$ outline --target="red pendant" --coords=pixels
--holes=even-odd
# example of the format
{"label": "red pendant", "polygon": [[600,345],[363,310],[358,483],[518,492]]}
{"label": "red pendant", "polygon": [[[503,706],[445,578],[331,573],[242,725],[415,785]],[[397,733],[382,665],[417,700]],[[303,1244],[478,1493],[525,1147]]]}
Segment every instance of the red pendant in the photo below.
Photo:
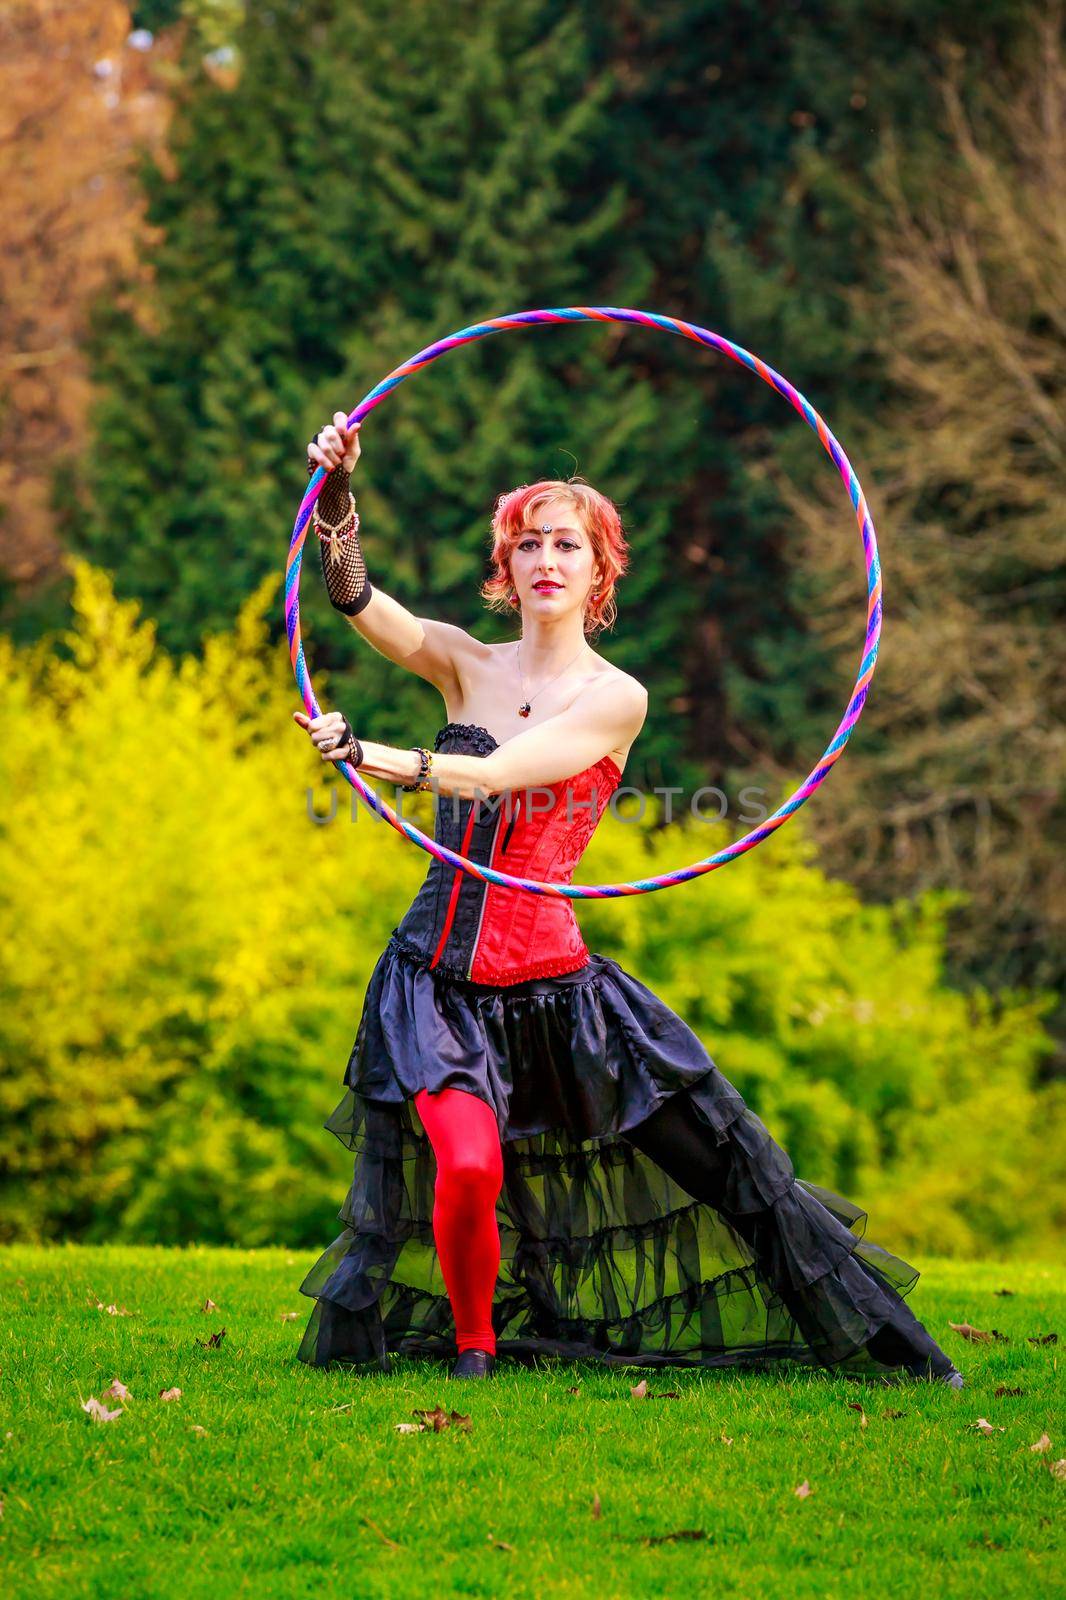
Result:
{"label": "red pendant", "polygon": [[526,719],[531,713],[531,704],[527,702],[519,707],[519,715]]}

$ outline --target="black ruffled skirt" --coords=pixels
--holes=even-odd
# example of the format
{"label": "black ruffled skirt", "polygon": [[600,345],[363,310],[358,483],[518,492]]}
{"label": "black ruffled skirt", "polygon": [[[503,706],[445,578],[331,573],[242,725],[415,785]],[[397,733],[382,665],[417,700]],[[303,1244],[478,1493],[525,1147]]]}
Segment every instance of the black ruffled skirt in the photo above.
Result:
{"label": "black ruffled skirt", "polygon": [[[907,1356],[928,1357],[935,1371],[952,1366],[902,1300],[918,1280],[918,1270],[862,1236],[867,1214],[846,1198],[795,1177],[791,1161],[678,1015],[612,959],[595,953],[577,972],[498,988],[441,976],[394,934],[373,971],[345,1079],[347,1091],[325,1125],[355,1154],[353,1181],[339,1215],[344,1228],[300,1285],[316,1302],[297,1355],[311,1365],[372,1362],[389,1372],[391,1355],[451,1359],[456,1353],[453,1318],[432,1234],[435,1159],[412,1098],[421,1089],[461,1088],[481,1097],[495,1112],[503,1146],[504,1182],[497,1204],[502,1256],[492,1312],[499,1357],[531,1361],[550,1356],[646,1367],[762,1365],[784,1359],[859,1376],[885,1374]],[[879,1329],[880,1350],[893,1352],[888,1363],[866,1348]]]}

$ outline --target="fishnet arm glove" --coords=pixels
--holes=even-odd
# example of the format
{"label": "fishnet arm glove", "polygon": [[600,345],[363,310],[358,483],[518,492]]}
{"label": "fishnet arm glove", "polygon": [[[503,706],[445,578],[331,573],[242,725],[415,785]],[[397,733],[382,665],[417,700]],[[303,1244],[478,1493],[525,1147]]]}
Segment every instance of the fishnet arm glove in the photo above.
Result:
{"label": "fishnet arm glove", "polygon": [[[319,539],[322,568],[328,594],[333,607],[347,616],[355,616],[369,603],[372,593],[356,527],[344,535],[320,533]],[[350,509],[350,475],[343,466],[339,465],[327,475],[314,510],[329,524],[338,524]],[[317,469],[312,463],[309,467],[309,476]]]}

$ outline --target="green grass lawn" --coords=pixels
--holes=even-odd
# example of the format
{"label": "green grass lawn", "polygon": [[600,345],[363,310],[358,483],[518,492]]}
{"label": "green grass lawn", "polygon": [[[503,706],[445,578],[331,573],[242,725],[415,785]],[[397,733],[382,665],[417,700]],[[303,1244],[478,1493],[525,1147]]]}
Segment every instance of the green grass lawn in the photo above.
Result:
{"label": "green grass lawn", "polygon": [[[316,1252],[10,1246],[0,1250],[4,1314],[0,1456],[4,1593],[20,1596],[355,1596],[657,1596],[801,1597],[1050,1595],[1064,1592],[1059,1541],[1066,1486],[1048,1467],[1066,1456],[1057,1369],[1066,1332],[1063,1273],[1051,1265],[925,1261],[909,1303],[966,1374],[964,1391],[911,1382],[898,1388],[860,1384],[796,1366],[765,1372],[609,1370],[586,1364],[521,1368],[503,1362],[488,1382],[447,1380],[448,1366],[398,1360],[395,1374],[312,1371],[294,1358],[311,1303],[297,1289]],[[470,1416],[471,1427],[405,1434],[394,1426],[438,1406]],[[116,1421],[94,1422],[81,1408],[118,1379],[130,1392]],[[949,1320],[1006,1335],[972,1344],[948,1327]],[[649,1396],[635,1399],[630,1389],[647,1377]],[[1061,1342],[1029,1343],[1054,1331]],[[1046,1432],[1051,1449],[1031,1450]]]}

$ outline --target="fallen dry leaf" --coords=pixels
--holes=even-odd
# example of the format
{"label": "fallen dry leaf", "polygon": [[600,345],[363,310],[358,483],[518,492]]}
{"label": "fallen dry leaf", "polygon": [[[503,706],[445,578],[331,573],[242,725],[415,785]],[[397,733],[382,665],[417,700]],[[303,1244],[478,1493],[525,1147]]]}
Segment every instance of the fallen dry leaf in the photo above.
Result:
{"label": "fallen dry leaf", "polygon": [[1048,1464],[1049,1470],[1052,1476],[1060,1481],[1066,1481],[1066,1458],[1064,1458]]}
{"label": "fallen dry leaf", "polygon": [[958,1324],[949,1321],[949,1326],[964,1338],[972,1342],[988,1342],[994,1339],[1005,1340],[1006,1336],[994,1329],[990,1330],[981,1330],[966,1322]]}
{"label": "fallen dry leaf", "polygon": [[494,1548],[514,1553],[515,1547],[509,1543],[497,1539],[491,1534],[486,1535],[487,1540]]}
{"label": "fallen dry leaf", "polygon": [[280,1314],[280,1320],[283,1322],[287,1322],[297,1320],[301,1314],[299,1311],[292,1311]]}
{"label": "fallen dry leaf", "polygon": [[594,1491],[594,1495],[593,1500],[591,1514],[594,1519],[600,1519],[602,1514],[602,1510],[600,1498],[598,1492]]}
{"label": "fallen dry leaf", "polygon": [[426,1426],[434,1432],[441,1432],[449,1426],[448,1415],[439,1404],[432,1410],[415,1408],[413,1414],[423,1419]]}
{"label": "fallen dry leaf", "polygon": [[720,1441],[730,1447],[734,1441],[732,1437],[726,1436],[723,1432],[720,1436]]}
{"label": "fallen dry leaf", "polygon": [[129,1392],[126,1386],[121,1383],[116,1377],[109,1388],[103,1391],[104,1396],[117,1399],[125,1399],[129,1398]]}
{"label": "fallen dry leaf", "polygon": [[1053,1331],[1041,1336],[1027,1336],[1027,1342],[1036,1345],[1045,1345],[1057,1343],[1058,1337],[1058,1333]]}
{"label": "fallen dry leaf", "polygon": [[401,1422],[394,1425],[395,1431],[404,1434],[419,1433],[427,1431],[425,1423],[417,1423]]}
{"label": "fallen dry leaf", "polygon": [[207,1430],[201,1425],[195,1424],[190,1426],[190,1431],[192,1431],[196,1434],[202,1436],[206,1436]]}
{"label": "fallen dry leaf", "polygon": [[1037,1452],[1041,1453],[1049,1450],[1051,1446],[1051,1441],[1047,1433],[1043,1432],[1039,1440],[1028,1448],[1033,1452]]}
{"label": "fallen dry leaf", "polygon": [[641,1381],[635,1386],[631,1386],[631,1396],[635,1399],[642,1399],[647,1396],[648,1386],[647,1379]]}
{"label": "fallen dry leaf", "polygon": [[412,1414],[423,1419],[428,1428],[435,1432],[440,1432],[452,1425],[466,1431],[472,1431],[472,1416],[464,1415],[454,1410],[447,1414],[439,1404],[432,1411],[422,1408],[414,1408]]}
{"label": "fallen dry leaf", "polygon": [[1011,1387],[1001,1384],[994,1390],[994,1397],[1015,1397],[1024,1395],[1026,1391],[1020,1387]]}
{"label": "fallen dry leaf", "polygon": [[173,1387],[159,1392],[159,1399],[163,1401],[172,1401],[180,1398],[182,1391],[177,1387]]}
{"label": "fallen dry leaf", "polygon": [[848,1402],[848,1408],[857,1410],[860,1414],[860,1426],[865,1429],[868,1425],[868,1419],[865,1413],[863,1406],[860,1402]]}
{"label": "fallen dry leaf", "polygon": [[92,1307],[111,1315],[122,1316],[128,1316],[134,1314],[130,1311],[113,1303],[106,1305],[90,1292],[88,1302]]}
{"label": "fallen dry leaf", "polygon": [[226,1335],[226,1329],[223,1327],[214,1332],[205,1340],[201,1339],[197,1337],[195,1342],[205,1348],[219,1348]]}
{"label": "fallen dry leaf", "polygon": [[219,1310],[218,1305],[209,1298],[207,1298],[201,1308],[202,1312],[208,1313]]}
{"label": "fallen dry leaf", "polygon": [[795,1495],[800,1498],[807,1498],[813,1491],[806,1478],[794,1491]]}
{"label": "fallen dry leaf", "polygon": [[1005,1428],[992,1424],[986,1419],[982,1417],[969,1426],[980,1431],[983,1435],[987,1436],[992,1434],[997,1431],[1005,1432]]}
{"label": "fallen dry leaf", "polygon": [[1016,1291],[1004,1287],[993,1292],[998,1296],[1011,1296],[1015,1295]]}
{"label": "fallen dry leaf", "polygon": [[110,1422],[116,1420],[122,1413],[123,1407],[110,1411],[92,1395],[87,1400],[82,1402],[82,1409],[96,1422]]}
{"label": "fallen dry leaf", "polygon": [[652,1399],[657,1398],[667,1398],[680,1399],[680,1393],[676,1391],[663,1391],[661,1392],[650,1392],[647,1397]]}
{"label": "fallen dry leaf", "polygon": [[646,1544],[658,1544],[678,1540],[701,1540],[707,1538],[706,1530],[700,1529],[683,1529],[660,1535],[644,1535],[641,1541]]}

